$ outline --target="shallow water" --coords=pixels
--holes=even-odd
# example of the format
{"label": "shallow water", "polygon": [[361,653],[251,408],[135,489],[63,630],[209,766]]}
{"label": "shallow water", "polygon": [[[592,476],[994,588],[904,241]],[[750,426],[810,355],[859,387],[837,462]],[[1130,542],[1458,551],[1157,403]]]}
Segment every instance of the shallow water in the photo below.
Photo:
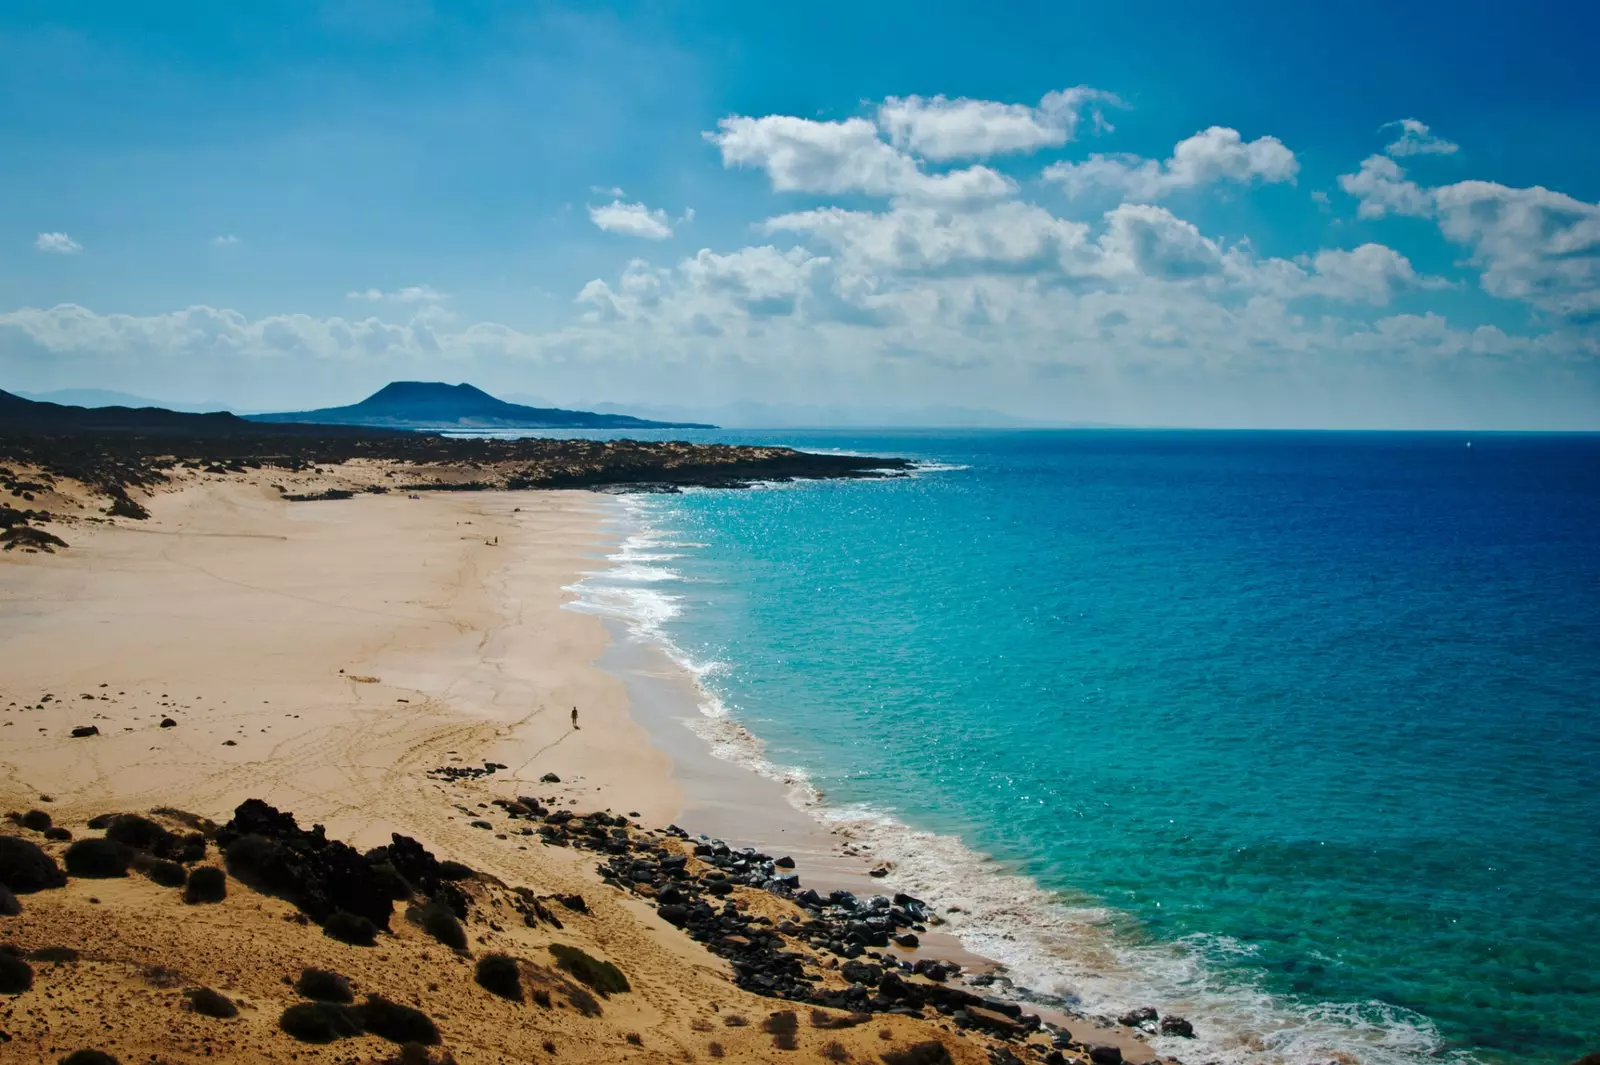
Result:
{"label": "shallow water", "polygon": [[624,499],[627,540],[606,570],[584,582],[585,602],[672,646],[707,691],[704,731],[731,757],[801,768],[831,817],[896,864],[897,881],[965,911],[954,920],[968,944],[1010,965],[1018,982],[1102,1013],[1147,1003],[1191,1017],[1203,1044],[1157,1043],[1193,1061],[1324,1063],[1339,1051],[1370,1065],[1434,1060],[1564,1062],[1600,1047],[1600,909],[1592,882],[1600,825],[1600,437],[1427,434],[1103,432],[842,435],[787,433],[719,437],[915,457],[931,466],[913,479]]}

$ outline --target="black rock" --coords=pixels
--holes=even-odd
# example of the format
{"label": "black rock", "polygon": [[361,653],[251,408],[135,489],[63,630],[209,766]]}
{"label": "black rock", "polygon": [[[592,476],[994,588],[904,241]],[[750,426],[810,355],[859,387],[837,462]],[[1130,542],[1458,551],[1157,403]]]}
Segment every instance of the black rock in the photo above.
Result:
{"label": "black rock", "polygon": [[1124,1059],[1119,1048],[1107,1045],[1096,1045],[1088,1048],[1089,1059],[1092,1065],[1121,1065]]}
{"label": "black rock", "polygon": [[1155,1023],[1158,1019],[1158,1012],[1153,1007],[1142,1007],[1123,1014],[1117,1018],[1119,1024],[1129,1027],[1142,1028],[1148,1025],[1152,1030]]}
{"label": "black rock", "polygon": [[79,726],[72,728],[70,734],[72,738],[83,738],[97,736],[100,734],[97,726],[89,725],[87,726]]}
{"label": "black rock", "polygon": [[1160,1020],[1160,1033],[1165,1036],[1188,1038],[1194,1038],[1195,1034],[1192,1023],[1181,1017],[1170,1015]]}
{"label": "black rock", "polygon": [[891,937],[894,943],[903,948],[910,949],[917,948],[920,943],[918,936],[912,933],[905,933]]}
{"label": "black rock", "polygon": [[540,783],[561,783],[561,780],[559,776],[553,772],[550,772],[543,775],[540,779]]}
{"label": "black rock", "polygon": [[340,911],[361,918],[378,928],[387,929],[393,906],[387,884],[373,872],[374,862],[340,841],[329,840],[320,824],[308,831],[300,829],[292,816],[253,798],[238,806],[233,817],[216,836],[226,855],[229,872],[242,881],[262,892],[285,898],[313,920],[323,924]]}
{"label": "black rock", "polygon": [[877,986],[883,978],[883,969],[879,965],[854,961],[847,961],[841,966],[840,973],[849,983]]}
{"label": "black rock", "polygon": [[178,724],[175,720],[169,717],[164,717],[160,722],[159,727],[164,729],[174,727]]}

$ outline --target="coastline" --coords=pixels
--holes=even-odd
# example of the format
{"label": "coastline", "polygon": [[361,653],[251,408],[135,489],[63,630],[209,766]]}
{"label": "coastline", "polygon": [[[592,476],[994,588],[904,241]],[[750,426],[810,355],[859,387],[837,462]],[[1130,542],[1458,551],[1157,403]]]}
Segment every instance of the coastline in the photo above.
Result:
{"label": "coastline", "polygon": [[[604,499],[604,553],[590,559],[614,568],[587,568],[567,590],[575,596],[565,608],[600,618],[611,639],[595,664],[623,683],[630,712],[653,746],[668,757],[683,801],[674,823],[694,836],[794,858],[805,886],[824,894],[839,889],[863,897],[899,890],[931,898],[939,877],[906,877],[901,869],[880,880],[870,874],[882,863],[867,829],[876,819],[829,807],[802,774],[788,772],[761,757],[762,742],[729,717],[708,715],[706,708],[717,704],[693,668],[670,651],[654,611],[642,625],[593,582],[635,564],[630,550],[638,516],[627,496]],[[1011,982],[1006,964],[969,945],[971,909],[942,917],[940,927],[923,934],[916,950],[887,947],[883,954],[910,963],[924,958],[954,963],[987,988],[990,977],[1044,1019],[1082,1043],[1115,1046],[1132,1065],[1163,1059],[1139,1031],[1071,1009],[1057,995]],[[1037,905],[1048,893],[1021,877],[1007,876],[997,886],[1015,904],[1027,893]],[[896,826],[890,832],[963,849],[958,841]],[[1172,1054],[1182,1051],[1184,1040],[1166,1040]],[[645,555],[655,549],[646,533]]]}
{"label": "coastline", "polygon": [[[568,586],[609,539],[599,525],[604,499],[586,492],[483,492],[286,502],[265,476],[178,479],[151,499],[149,518],[134,524],[80,521],[70,552],[0,555],[0,738],[0,805],[44,812],[70,838],[93,840],[98,820],[123,811],[225,821],[246,798],[264,801],[361,849],[385,845],[396,832],[477,871],[479,905],[501,907],[508,885],[535,884],[545,900],[578,900],[557,938],[619,961],[636,985],[614,1019],[573,1030],[553,1017],[565,1045],[590,1048],[574,1060],[609,1061],[660,1041],[638,1060],[682,1060],[715,1043],[730,1061],[766,1061],[767,1028],[724,1033],[712,1025],[720,1005],[759,1017],[786,1004],[733,986],[730,963],[673,928],[638,896],[604,887],[582,848],[543,845],[502,812],[521,794],[578,815],[604,808],[636,825],[662,825],[695,809],[673,759],[631,709],[627,682],[598,664],[616,646],[601,619],[568,609]],[[62,889],[27,895],[21,916],[0,921],[1,948],[52,959],[47,1003],[4,1013],[10,1049],[52,1057],[76,1040],[142,1058],[174,1052],[166,1012],[182,1003],[137,989],[171,968],[185,983],[216,986],[260,1013],[222,1038],[186,1031],[181,1060],[261,1058],[262,1046],[283,1038],[270,1020],[296,1000],[274,973],[294,959],[332,957],[365,985],[434,1005],[448,1045],[506,1061],[505,1018],[486,1023],[472,981],[414,983],[433,962],[415,927],[391,925],[382,954],[348,956],[281,902],[245,892],[203,921],[172,912],[156,884],[134,875],[118,882],[71,878]],[[881,1048],[940,1042],[952,1061],[979,1065],[994,1037],[882,1011],[855,1032],[812,1010],[813,1056],[827,1039],[871,1060]],[[552,933],[503,925],[492,912],[472,919],[480,948],[541,952]],[[740,908],[789,920],[793,904],[756,890],[738,896]],[[849,866],[822,862],[822,843],[814,853],[793,845],[809,884]],[[837,957],[811,955],[830,987],[840,980]],[[236,934],[274,959],[244,964]],[[20,812],[0,836],[31,838]],[[400,972],[383,967],[393,949],[413,955]],[[747,773],[734,788],[765,785]],[[106,1013],[107,992],[123,1004]]]}

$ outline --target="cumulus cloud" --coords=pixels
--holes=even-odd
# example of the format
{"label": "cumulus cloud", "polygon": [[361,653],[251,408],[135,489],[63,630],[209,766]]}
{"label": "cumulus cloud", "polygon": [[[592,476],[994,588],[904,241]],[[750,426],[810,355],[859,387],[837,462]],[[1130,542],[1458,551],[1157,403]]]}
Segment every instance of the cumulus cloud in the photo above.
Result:
{"label": "cumulus cloud", "polygon": [[1356,173],[1341,175],[1338,179],[1340,187],[1347,193],[1358,200],[1358,215],[1363,218],[1381,218],[1390,213],[1412,216],[1429,216],[1433,209],[1432,194],[1407,178],[1404,169],[1387,156],[1373,155],[1364,160]]}
{"label": "cumulus cloud", "polygon": [[1312,275],[1306,286],[1307,292],[1332,298],[1386,305],[1396,293],[1410,290],[1441,289],[1451,287],[1446,279],[1419,275],[1408,258],[1385,245],[1367,243],[1351,250],[1321,250],[1309,259]]}
{"label": "cumulus cloud", "polygon": [[73,254],[82,250],[82,245],[63,232],[42,232],[37,235],[34,245],[37,250],[59,254]]}
{"label": "cumulus cloud", "polygon": [[1061,185],[1069,195],[1079,195],[1098,189],[1116,190],[1129,200],[1156,200],[1176,190],[1225,181],[1273,183],[1294,182],[1300,167],[1294,153],[1276,138],[1268,135],[1246,143],[1236,129],[1214,126],[1176,144],[1172,156],[1163,162],[1130,155],[1095,154],[1084,162],[1060,162],[1047,167],[1042,176]]}
{"label": "cumulus cloud", "polygon": [[447,293],[441,292],[427,285],[414,285],[391,291],[386,291],[375,288],[351,291],[346,294],[347,298],[372,302],[389,302],[407,304],[435,304],[445,302],[453,298]]}
{"label": "cumulus cloud", "polygon": [[862,118],[825,122],[778,114],[763,117],[731,116],[721,120],[717,131],[705,136],[720,149],[724,166],[764,169],[775,191],[831,194],[860,193],[877,196],[950,202],[972,201],[1005,197],[1016,191],[1016,182],[983,165],[936,174],[925,173],[915,159],[882,140],[874,123]]}
{"label": "cumulus cloud", "polygon": [[887,98],[877,110],[877,122],[895,148],[934,161],[1031,152],[1047,147],[1058,147],[1072,139],[1081,120],[1087,116],[1097,129],[1107,127],[1100,108],[1120,102],[1114,94],[1083,86],[1046,94],[1037,106],[964,98],[907,96]]}
{"label": "cumulus cloud", "polygon": [[1452,154],[1458,151],[1458,145],[1432,133],[1429,126],[1414,118],[1406,118],[1385,124],[1381,129],[1386,130],[1397,128],[1401,131],[1399,137],[1383,149],[1389,156],[1398,157],[1425,154]]}
{"label": "cumulus cloud", "polygon": [[1106,214],[1107,228],[1099,243],[1109,261],[1121,270],[1165,281],[1185,281],[1220,272],[1222,267],[1222,254],[1218,245],[1202,235],[1192,223],[1178,218],[1165,208],[1153,205],[1123,204]]}
{"label": "cumulus cloud", "polygon": [[1600,318],[1600,206],[1540,187],[1518,189],[1484,181],[1465,181],[1433,190],[1441,233],[1470,249],[1473,263],[1482,268],[1481,286],[1492,295],[1526,301],[1539,309],[1575,319],[1593,321]]}
{"label": "cumulus cloud", "polygon": [[228,234],[214,237],[211,242],[214,246],[223,247],[236,245],[242,242],[236,235]]}
{"label": "cumulus cloud", "polygon": [[[665,240],[673,234],[672,226],[665,211],[660,209],[652,210],[642,203],[626,203],[618,199],[607,205],[588,207],[589,215],[594,225],[606,232],[652,240]],[[688,212],[685,219],[692,218],[692,212]]]}

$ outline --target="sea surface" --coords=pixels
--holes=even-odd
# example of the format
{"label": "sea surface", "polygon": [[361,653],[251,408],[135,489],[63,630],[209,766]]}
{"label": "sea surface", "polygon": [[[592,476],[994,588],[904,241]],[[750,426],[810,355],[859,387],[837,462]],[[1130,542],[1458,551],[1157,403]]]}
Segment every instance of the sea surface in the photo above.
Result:
{"label": "sea surface", "polygon": [[658,640],[700,679],[704,733],[722,754],[768,772],[800,773],[794,801],[847,828],[866,852],[895,865],[889,882],[946,907],[967,944],[1007,965],[1015,984],[1098,1015],[1149,1004],[1190,1018],[1200,1039],[1156,1041],[1191,1063],[1563,1063],[1600,1048],[1600,436],[1129,431],[863,433],[786,431],[671,435],[911,457],[923,465],[912,478],[618,498],[618,548],[579,587],[582,607],[626,618],[636,638]]}

